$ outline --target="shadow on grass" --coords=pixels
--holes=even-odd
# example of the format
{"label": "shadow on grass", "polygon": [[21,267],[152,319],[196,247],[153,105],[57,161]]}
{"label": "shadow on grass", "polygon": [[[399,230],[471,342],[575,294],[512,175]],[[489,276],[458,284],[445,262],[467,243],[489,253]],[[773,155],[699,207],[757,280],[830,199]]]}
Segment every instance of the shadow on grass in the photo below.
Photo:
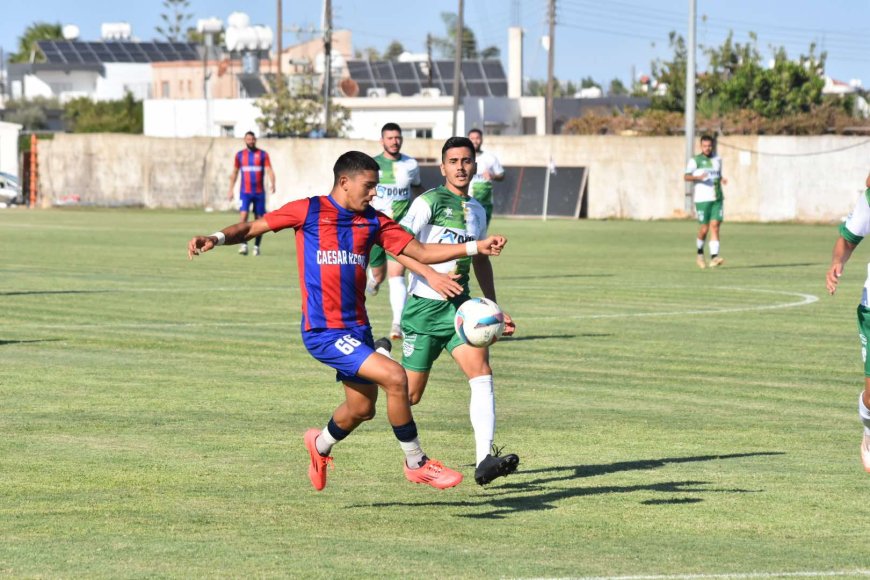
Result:
{"label": "shadow on grass", "polygon": [[512,342],[536,340],[557,339],[568,339],[581,337],[596,338],[610,337],[615,335],[611,333],[587,333],[583,334],[575,334],[569,335],[565,334],[553,335],[547,335],[509,336],[499,338],[498,342]]}
{"label": "shadow on grass", "polygon": [[17,344],[37,343],[46,342],[53,342],[60,341],[63,339],[44,339],[22,340],[4,340],[0,339],[0,346],[12,345]]}
{"label": "shadow on grass", "polygon": [[688,504],[703,502],[701,497],[686,497],[695,494],[726,493],[732,494],[757,493],[762,490],[708,487],[712,482],[696,480],[672,481],[657,483],[620,486],[579,486],[555,489],[547,485],[554,482],[569,482],[582,478],[626,471],[655,469],[671,464],[698,462],[750,457],[782,456],[784,452],[754,452],[720,455],[711,455],[643,460],[596,465],[557,467],[525,471],[520,467],[514,478],[539,474],[554,474],[554,476],[503,484],[487,488],[486,496],[460,501],[406,502],[388,502],[350,505],[349,508],[370,507],[415,507],[422,506],[472,508],[491,508],[479,513],[462,513],[457,516],[473,519],[501,519],[517,513],[555,509],[558,501],[573,498],[600,495],[645,492],[680,495],[641,501],[645,505]]}
{"label": "shadow on grass", "polygon": [[107,290],[58,290],[54,291],[16,291],[0,292],[0,296],[20,296],[43,295],[84,294],[105,293],[110,291]]}

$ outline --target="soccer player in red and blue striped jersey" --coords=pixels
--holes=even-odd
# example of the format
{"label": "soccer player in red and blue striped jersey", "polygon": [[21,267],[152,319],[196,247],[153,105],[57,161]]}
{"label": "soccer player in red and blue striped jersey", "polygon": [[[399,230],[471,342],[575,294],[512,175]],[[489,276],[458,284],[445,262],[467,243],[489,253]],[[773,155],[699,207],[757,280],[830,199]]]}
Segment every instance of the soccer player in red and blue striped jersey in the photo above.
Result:
{"label": "soccer player in red and blue striped jersey", "polygon": [[[442,489],[457,485],[463,479],[461,474],[426,456],[421,447],[410,407],[406,374],[399,364],[375,350],[365,304],[366,267],[372,244],[378,244],[394,255],[404,254],[422,263],[437,263],[475,254],[498,255],[507,241],[501,235],[462,244],[421,244],[391,219],[371,207],[378,181],[378,164],[362,152],[351,151],[340,156],[333,169],[334,181],[331,194],[293,201],[255,221],[236,224],[212,235],[195,237],[187,244],[190,258],[223,244],[238,244],[268,232],[291,228],[296,230],[297,259],[302,297],[302,339],[307,349],[313,357],[336,370],[336,376],[345,386],[345,401],[337,407],[324,430],[309,429],[303,438],[310,457],[309,477],[315,489],[320,490],[326,486],[326,469],[332,459],[329,455],[333,446],[374,415],[379,385],[386,393],[388,419],[405,455],[404,473],[408,480]],[[445,274],[432,274],[440,277],[440,284],[458,291],[458,284]]]}
{"label": "soccer player in red and blue striped jersey", "polygon": [[[232,201],[234,188],[237,177],[241,172],[241,179],[239,192],[240,202],[240,222],[247,222],[249,213],[252,205],[255,218],[260,219],[266,212],[265,174],[268,173],[270,184],[270,192],[275,194],[275,177],[268,153],[256,146],[256,135],[249,130],[245,135],[245,149],[237,152],[234,158],[234,166],[227,198]],[[254,256],[260,255],[261,235],[255,239]],[[239,253],[243,255],[247,255],[247,244],[242,244]]]}

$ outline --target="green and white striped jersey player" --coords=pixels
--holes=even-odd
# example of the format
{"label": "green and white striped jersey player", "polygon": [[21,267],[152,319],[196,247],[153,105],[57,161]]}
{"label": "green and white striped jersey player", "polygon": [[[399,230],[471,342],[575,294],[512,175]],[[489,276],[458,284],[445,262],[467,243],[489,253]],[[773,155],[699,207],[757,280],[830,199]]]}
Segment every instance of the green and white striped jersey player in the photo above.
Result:
{"label": "green and white striped jersey player", "polygon": [[493,208],[493,182],[504,180],[504,169],[495,155],[488,151],[482,151],[483,136],[481,130],[474,128],[469,131],[468,136],[475,146],[477,167],[475,175],[471,182],[470,195],[479,201],[483,206],[486,212],[486,224],[490,224]]}
{"label": "green and white striped jersey player", "polygon": [[701,153],[688,161],[684,176],[684,180],[693,184],[695,208],[700,226],[696,242],[697,253],[696,264],[703,269],[707,267],[704,252],[704,246],[708,231],[711,235],[710,242],[710,267],[716,267],[724,264],[724,259],[720,257],[720,225],[724,218],[722,185],[728,182],[722,175],[722,159],[713,153],[713,138],[705,134],[701,139]]}
{"label": "green and white striped jersey player", "polygon": [[[402,315],[402,363],[408,376],[409,395],[412,405],[419,402],[424,392],[433,363],[446,348],[468,379],[471,391],[470,416],[475,438],[476,465],[475,480],[483,486],[496,478],[514,472],[520,460],[515,454],[502,455],[493,446],[495,427],[495,406],[492,370],[489,363],[488,348],[477,348],[466,345],[454,330],[454,319],[457,308],[469,298],[469,279],[472,267],[482,292],[488,299],[496,300],[492,266],[487,256],[480,254],[428,266],[409,262],[402,258],[412,271],[408,300]],[[443,146],[441,169],[447,183],[430,190],[416,198],[400,224],[419,240],[428,243],[467,243],[487,237],[486,213],[480,202],[468,195],[475,160],[474,147],[466,137],[451,137]],[[444,293],[443,289],[433,287],[429,282],[448,275],[458,284],[453,292]],[[506,334],[512,334],[516,327],[506,313]]]}
{"label": "green and white striped jersey player", "polygon": [[[839,229],[840,235],[834,245],[831,265],[826,274],[826,287],[830,294],[834,295],[845,265],[858,245],[870,232],[870,187],[860,197],[849,215]],[[863,289],[861,301],[857,308],[857,323],[864,369],[864,389],[859,396],[858,407],[859,415],[864,427],[861,449],[861,457],[865,471],[870,472],[870,363],[867,356],[868,337],[870,338],[870,280],[870,264],[868,264],[868,276]],[[870,177],[868,177],[868,186],[870,186]]]}
{"label": "green and white striped jersey player", "polygon": [[[419,168],[416,160],[401,153],[403,139],[400,127],[394,123],[387,123],[382,128],[380,142],[384,151],[374,158],[379,167],[379,181],[376,191],[376,196],[371,203],[372,207],[399,222],[405,214],[410,204],[413,189],[419,192],[421,184]],[[367,291],[372,296],[376,295],[384,278],[388,278],[391,309],[393,315],[390,336],[393,339],[401,338],[400,321],[407,294],[404,275],[404,267],[386,254],[380,246],[375,245],[370,252]]]}

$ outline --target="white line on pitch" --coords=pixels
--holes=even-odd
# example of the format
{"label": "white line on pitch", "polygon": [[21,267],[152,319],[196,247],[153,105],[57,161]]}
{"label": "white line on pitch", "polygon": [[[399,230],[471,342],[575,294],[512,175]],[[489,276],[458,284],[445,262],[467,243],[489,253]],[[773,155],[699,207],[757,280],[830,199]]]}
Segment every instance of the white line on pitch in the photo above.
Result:
{"label": "white line on pitch", "polygon": [[652,575],[606,576],[580,577],[575,580],[702,580],[735,579],[739,580],[746,579],[791,578],[814,577],[866,576],[870,576],[870,570],[860,569],[856,570],[822,571],[776,572],[742,573],[700,574]]}

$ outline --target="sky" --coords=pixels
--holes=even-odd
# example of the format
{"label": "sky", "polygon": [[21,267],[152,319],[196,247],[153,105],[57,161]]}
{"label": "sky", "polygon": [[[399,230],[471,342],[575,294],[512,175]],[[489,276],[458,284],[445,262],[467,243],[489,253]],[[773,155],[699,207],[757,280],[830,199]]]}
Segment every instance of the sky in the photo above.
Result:
{"label": "sky", "polygon": [[[766,60],[772,53],[770,47],[784,47],[791,58],[808,52],[811,42],[827,53],[827,73],[840,81],[861,80],[865,88],[870,87],[870,0],[697,0],[697,40],[700,45],[719,46],[731,30],[737,42],[747,42],[750,31],[758,34],[758,48]],[[667,37],[671,30],[687,36],[690,0],[556,0],[555,75],[562,81],[591,77],[605,86],[615,77],[628,85],[633,70],[636,76],[650,72],[651,61],[672,57]],[[163,8],[162,0],[138,0],[134,2],[87,0],[39,0],[32,2],[1,0],[0,45],[6,53],[16,50],[18,38],[29,24],[38,21],[79,25],[82,40],[99,40],[102,22],[130,22],[135,37],[153,41]],[[440,13],[458,10],[458,0],[436,0],[376,3],[369,0],[333,0],[334,27],[352,30],[354,49],[372,47],[382,50],[394,39],[412,52],[424,52],[427,32],[444,37],[445,29]],[[547,53],[540,42],[547,30],[547,0],[465,0],[465,22],[476,34],[479,47],[499,46],[506,67],[508,26],[519,25],[525,30],[524,76],[529,79],[546,79]],[[215,16],[224,20],[234,11],[247,12],[253,23],[275,27],[277,0],[189,0],[193,20]],[[313,34],[294,31],[320,27],[322,1],[283,0],[284,46],[310,39]],[[699,71],[706,62],[699,48]]]}

